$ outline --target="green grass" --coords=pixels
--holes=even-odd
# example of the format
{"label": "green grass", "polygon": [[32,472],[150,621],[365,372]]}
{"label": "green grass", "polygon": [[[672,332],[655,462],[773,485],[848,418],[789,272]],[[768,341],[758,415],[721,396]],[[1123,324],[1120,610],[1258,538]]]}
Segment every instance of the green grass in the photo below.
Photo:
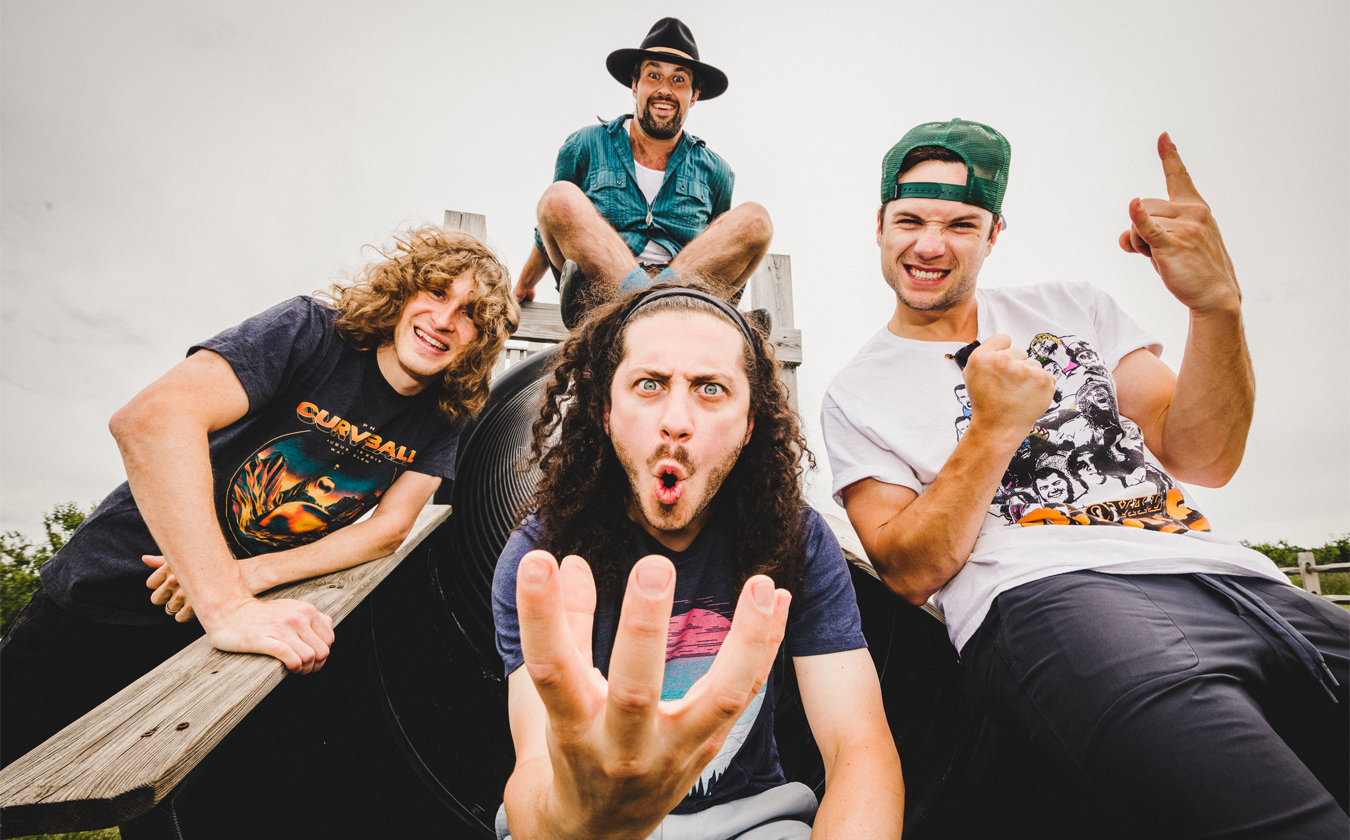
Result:
{"label": "green grass", "polygon": [[34,835],[24,838],[20,838],[16,840],[120,840],[120,833],[117,827],[93,831],[89,831],[61,834],[48,834]]}

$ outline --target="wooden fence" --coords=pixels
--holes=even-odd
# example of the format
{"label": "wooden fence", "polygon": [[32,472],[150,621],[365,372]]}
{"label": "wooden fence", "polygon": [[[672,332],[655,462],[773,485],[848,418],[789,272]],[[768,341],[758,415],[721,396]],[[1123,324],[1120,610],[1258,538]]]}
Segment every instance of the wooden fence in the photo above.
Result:
{"label": "wooden fence", "polygon": [[1328,572],[1345,572],[1350,571],[1350,562],[1341,562],[1317,565],[1313,552],[1301,552],[1297,554],[1298,565],[1294,567],[1284,567],[1279,570],[1290,576],[1300,576],[1304,589],[1310,593],[1324,597],[1335,603],[1342,604],[1350,604],[1350,595],[1330,594],[1323,594],[1319,573]]}

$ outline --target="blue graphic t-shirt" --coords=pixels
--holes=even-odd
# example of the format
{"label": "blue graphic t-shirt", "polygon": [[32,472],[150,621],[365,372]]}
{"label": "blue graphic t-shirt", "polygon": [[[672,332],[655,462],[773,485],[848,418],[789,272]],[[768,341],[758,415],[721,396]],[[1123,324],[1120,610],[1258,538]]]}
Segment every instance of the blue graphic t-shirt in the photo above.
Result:
{"label": "blue graphic t-shirt", "polygon": [[[802,592],[791,605],[785,637],[765,686],[736,723],[718,755],[709,763],[691,791],[671,813],[692,813],[785,784],[773,735],[773,715],[790,657],[835,653],[865,647],[856,599],[844,556],[831,530],[817,512],[808,508],[807,556]],[[671,552],[634,525],[639,539],[630,563],[653,553],[668,557],[676,567],[676,591],[668,631],[662,700],[679,700],[708,669],[731,627],[738,592],[729,560],[731,549],[723,521],[716,515],[685,552]],[[497,643],[508,676],[523,664],[515,597],[517,567],[524,554],[541,546],[542,525],[531,517],[513,532],[498,562],[493,584],[493,606]],[[593,634],[593,664],[606,676],[619,616],[620,602],[602,598],[597,605]]]}
{"label": "blue graphic t-shirt", "polygon": [[[218,523],[234,555],[248,557],[305,545],[351,523],[376,506],[388,488],[405,469],[452,479],[459,430],[444,423],[435,412],[438,395],[433,388],[411,397],[398,394],[380,372],[374,351],[357,351],[341,340],[333,326],[335,311],[310,297],[296,297],[193,347],[188,354],[204,349],[220,354],[229,363],[248,396],[249,410],[243,418],[209,436]],[[62,607],[88,618],[122,624],[151,624],[173,620],[150,602],[142,554],[161,554],[137,508],[127,483],[113,491],[42,571],[43,586]]]}

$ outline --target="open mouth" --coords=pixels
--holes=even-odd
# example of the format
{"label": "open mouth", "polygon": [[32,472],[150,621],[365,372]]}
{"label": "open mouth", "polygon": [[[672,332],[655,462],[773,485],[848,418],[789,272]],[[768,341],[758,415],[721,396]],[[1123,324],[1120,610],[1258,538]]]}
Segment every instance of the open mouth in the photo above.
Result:
{"label": "open mouth", "polygon": [[415,326],[413,328],[415,335],[432,348],[440,352],[444,352],[449,350],[449,346],[431,336],[419,328]]}
{"label": "open mouth", "polygon": [[685,478],[681,469],[674,465],[666,464],[660,466],[656,472],[656,485],[655,490],[658,501],[663,505],[674,505],[681,497]]}
{"label": "open mouth", "polygon": [[906,265],[906,269],[912,278],[917,281],[923,283],[932,283],[941,281],[950,273],[950,269],[927,269],[912,265]]}

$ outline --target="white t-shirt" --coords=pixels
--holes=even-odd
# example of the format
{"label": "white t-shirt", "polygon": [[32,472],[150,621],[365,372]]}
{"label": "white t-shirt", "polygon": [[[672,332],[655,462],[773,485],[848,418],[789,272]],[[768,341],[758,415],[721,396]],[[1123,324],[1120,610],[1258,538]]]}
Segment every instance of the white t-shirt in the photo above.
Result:
{"label": "white t-shirt", "polygon": [[[1145,333],[1108,296],[1086,285],[1053,283],[1027,287],[976,291],[979,340],[1002,332],[1056,376],[1056,398],[1013,459],[988,510],[978,540],[965,566],[933,598],[946,616],[952,642],[959,650],[977,629],[998,593],[1055,574],[1083,570],[1131,574],[1204,572],[1256,576],[1290,582],[1266,556],[1213,535],[1205,518],[1187,504],[1188,491],[1168,475],[1145,445],[1139,427],[1118,413],[1113,369],[1129,353],[1142,347],[1160,355],[1161,345]],[[924,492],[946,463],[968,423],[970,410],[959,365],[947,356],[964,346],[959,342],[927,342],[896,337],[883,327],[836,377],[826,392],[821,421],[832,469],[834,498],[842,504],[841,490],[866,477]]]}
{"label": "white t-shirt", "polygon": [[[664,182],[665,171],[647,168],[634,160],[636,181],[650,208],[653,204]],[[670,263],[672,256],[667,249],[655,241],[649,240],[638,258],[639,263],[656,264]],[[623,124],[626,133],[629,129],[630,119]]]}

